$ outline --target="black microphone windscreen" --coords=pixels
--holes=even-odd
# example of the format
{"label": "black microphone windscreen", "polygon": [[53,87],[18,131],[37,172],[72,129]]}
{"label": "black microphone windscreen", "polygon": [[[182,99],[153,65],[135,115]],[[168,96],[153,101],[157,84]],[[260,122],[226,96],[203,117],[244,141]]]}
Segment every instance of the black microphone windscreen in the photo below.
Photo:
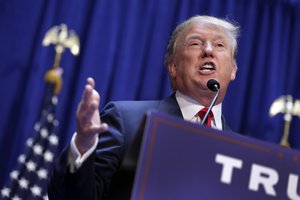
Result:
{"label": "black microphone windscreen", "polygon": [[220,87],[220,86],[219,82],[213,79],[211,79],[207,82],[207,86],[210,90],[215,91],[217,91]]}

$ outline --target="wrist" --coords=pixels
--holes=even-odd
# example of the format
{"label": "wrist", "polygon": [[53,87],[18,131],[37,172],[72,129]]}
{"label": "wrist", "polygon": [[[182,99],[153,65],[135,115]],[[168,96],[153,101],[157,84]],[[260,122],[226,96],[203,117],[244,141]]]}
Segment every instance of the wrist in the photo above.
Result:
{"label": "wrist", "polygon": [[81,155],[82,155],[87,151],[94,146],[96,139],[97,141],[98,135],[96,134],[91,137],[92,136],[83,136],[80,134],[76,134],[75,140],[75,144],[77,148]]}

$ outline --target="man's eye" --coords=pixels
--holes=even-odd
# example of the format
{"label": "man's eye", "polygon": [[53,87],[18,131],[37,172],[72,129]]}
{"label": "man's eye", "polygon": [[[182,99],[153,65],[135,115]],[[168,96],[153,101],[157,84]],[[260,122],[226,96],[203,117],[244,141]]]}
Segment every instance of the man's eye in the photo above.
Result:
{"label": "man's eye", "polygon": [[225,47],[224,43],[216,43],[216,47]]}
{"label": "man's eye", "polygon": [[200,46],[202,44],[199,42],[197,42],[193,41],[195,42],[191,42],[190,41],[189,46]]}

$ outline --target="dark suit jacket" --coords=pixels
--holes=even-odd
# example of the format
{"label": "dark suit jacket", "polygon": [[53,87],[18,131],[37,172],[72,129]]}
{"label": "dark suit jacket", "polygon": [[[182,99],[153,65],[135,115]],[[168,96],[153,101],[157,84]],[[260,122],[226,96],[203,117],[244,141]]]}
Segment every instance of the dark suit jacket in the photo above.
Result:
{"label": "dark suit jacket", "polygon": [[[97,149],[83,164],[75,173],[69,173],[67,162],[69,146],[66,148],[59,157],[58,161],[55,166],[48,190],[49,199],[82,199],[87,200],[114,199],[108,196],[114,196],[115,190],[110,190],[111,182],[119,168],[127,147],[132,141],[136,134],[146,112],[150,110],[155,110],[182,118],[182,115],[174,94],[169,97],[160,101],[121,101],[108,103],[101,113],[101,117],[102,121],[108,123],[109,127],[108,131],[100,134]],[[223,130],[230,130],[223,118]]]}

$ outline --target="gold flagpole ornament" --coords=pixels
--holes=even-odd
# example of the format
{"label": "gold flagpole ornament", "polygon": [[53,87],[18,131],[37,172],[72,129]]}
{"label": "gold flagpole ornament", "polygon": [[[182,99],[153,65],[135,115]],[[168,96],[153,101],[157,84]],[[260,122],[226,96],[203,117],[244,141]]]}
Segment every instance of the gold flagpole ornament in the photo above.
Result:
{"label": "gold flagpole ornament", "polygon": [[79,54],[80,48],[80,43],[79,38],[76,33],[72,30],[68,30],[67,26],[64,24],[59,25],[61,26],[55,26],[49,29],[46,34],[42,42],[43,46],[48,46],[51,44],[55,45],[55,57],[53,65],[53,68],[48,71],[45,76],[45,81],[55,85],[54,90],[54,94],[58,94],[61,89],[62,85],[62,81],[61,77],[63,70],[59,67],[62,55],[65,51],[66,48],[69,48],[71,53],[76,56]]}
{"label": "gold flagpole ornament", "polygon": [[293,97],[291,95],[287,95],[285,96],[281,96],[273,102],[270,108],[269,113],[270,117],[272,117],[280,113],[283,113],[284,115],[283,120],[284,118],[284,129],[282,137],[280,143],[280,145],[287,147],[290,147],[290,145],[288,141],[289,136],[289,132],[290,126],[292,119],[293,116],[297,116],[300,117],[300,100],[297,100],[293,101]]}

